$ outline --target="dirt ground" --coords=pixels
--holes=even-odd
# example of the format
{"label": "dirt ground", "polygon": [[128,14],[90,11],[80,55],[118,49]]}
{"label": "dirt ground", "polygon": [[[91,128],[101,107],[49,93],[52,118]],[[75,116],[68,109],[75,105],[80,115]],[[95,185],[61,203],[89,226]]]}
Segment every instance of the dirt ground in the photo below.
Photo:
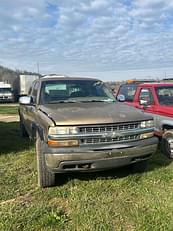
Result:
{"label": "dirt ground", "polygon": [[8,115],[4,114],[2,115],[0,115],[0,122],[10,122],[19,121],[19,116],[17,115],[10,115],[6,114]]}
{"label": "dirt ground", "polygon": [[1,107],[6,106],[11,106],[9,107],[13,106],[15,106],[13,107],[20,105],[17,103],[0,103],[0,107],[3,106]]}
{"label": "dirt ground", "polygon": [[[1,114],[0,115],[0,122],[12,122],[19,121],[19,116],[17,115]],[[0,103],[0,107],[7,106],[15,106],[13,107],[18,106],[18,103],[7,103],[9,104],[5,103]]]}

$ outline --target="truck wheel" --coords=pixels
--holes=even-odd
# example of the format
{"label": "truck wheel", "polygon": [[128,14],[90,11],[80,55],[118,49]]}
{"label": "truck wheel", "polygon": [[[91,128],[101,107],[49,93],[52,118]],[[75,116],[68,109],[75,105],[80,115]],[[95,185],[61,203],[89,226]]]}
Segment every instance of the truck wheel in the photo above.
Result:
{"label": "truck wheel", "polygon": [[166,155],[169,159],[173,159],[173,130],[168,130],[163,134],[161,144],[161,149],[162,153]]}
{"label": "truck wheel", "polygon": [[28,136],[28,134],[23,123],[21,119],[20,120],[20,133],[23,138],[29,137]]}
{"label": "truck wheel", "polygon": [[129,166],[130,167],[130,171],[134,173],[141,173],[145,171],[148,165],[148,160],[144,160],[139,162],[134,163]]}
{"label": "truck wheel", "polygon": [[37,162],[38,179],[38,183],[39,187],[46,187],[53,186],[55,183],[55,174],[49,171],[48,170],[46,166],[45,159],[44,155],[42,151],[42,146],[43,140],[42,142],[38,133],[36,135],[36,146]]}

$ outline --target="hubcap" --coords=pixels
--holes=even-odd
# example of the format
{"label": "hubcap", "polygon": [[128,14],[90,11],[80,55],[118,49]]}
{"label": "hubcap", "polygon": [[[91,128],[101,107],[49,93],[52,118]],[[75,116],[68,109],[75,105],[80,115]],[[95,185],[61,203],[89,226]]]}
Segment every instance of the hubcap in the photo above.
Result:
{"label": "hubcap", "polygon": [[172,138],[168,138],[167,140],[167,144],[166,147],[170,154],[173,155],[173,139]]}

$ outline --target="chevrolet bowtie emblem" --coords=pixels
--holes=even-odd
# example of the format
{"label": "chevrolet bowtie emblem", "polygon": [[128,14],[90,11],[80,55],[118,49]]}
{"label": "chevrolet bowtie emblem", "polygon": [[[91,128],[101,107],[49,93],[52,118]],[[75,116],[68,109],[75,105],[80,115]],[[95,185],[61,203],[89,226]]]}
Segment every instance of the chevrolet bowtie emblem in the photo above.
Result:
{"label": "chevrolet bowtie emblem", "polygon": [[101,136],[104,138],[113,138],[117,137],[122,136],[122,133],[115,132],[111,132],[109,133],[105,133]]}

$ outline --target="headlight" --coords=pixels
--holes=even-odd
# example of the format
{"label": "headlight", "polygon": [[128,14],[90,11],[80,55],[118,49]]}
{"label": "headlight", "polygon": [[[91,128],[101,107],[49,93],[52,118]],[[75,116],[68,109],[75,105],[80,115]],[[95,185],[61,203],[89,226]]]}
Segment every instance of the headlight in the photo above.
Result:
{"label": "headlight", "polygon": [[77,127],[50,127],[49,130],[49,135],[67,135],[78,134],[79,131]]}
{"label": "headlight", "polygon": [[140,128],[150,128],[154,127],[154,121],[153,120],[149,120],[147,121],[142,121],[140,126],[142,127]]}

